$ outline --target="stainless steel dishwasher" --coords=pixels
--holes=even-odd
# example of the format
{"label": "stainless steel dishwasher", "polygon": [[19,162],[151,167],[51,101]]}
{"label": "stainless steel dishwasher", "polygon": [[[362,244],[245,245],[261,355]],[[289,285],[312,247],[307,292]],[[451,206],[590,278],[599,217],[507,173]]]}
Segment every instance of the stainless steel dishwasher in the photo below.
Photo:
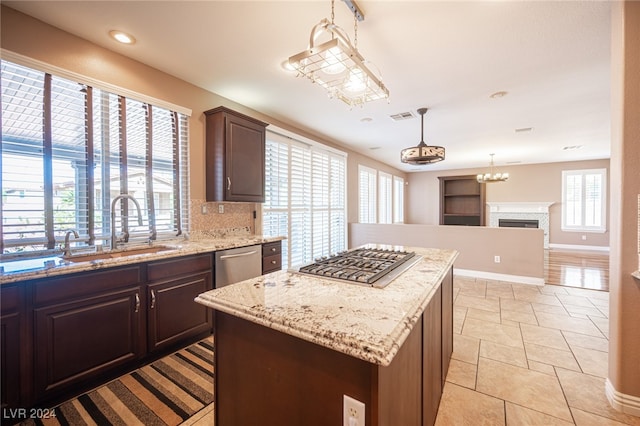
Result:
{"label": "stainless steel dishwasher", "polygon": [[231,284],[262,275],[262,245],[254,245],[245,247],[237,248],[215,252],[215,288],[219,288]]}

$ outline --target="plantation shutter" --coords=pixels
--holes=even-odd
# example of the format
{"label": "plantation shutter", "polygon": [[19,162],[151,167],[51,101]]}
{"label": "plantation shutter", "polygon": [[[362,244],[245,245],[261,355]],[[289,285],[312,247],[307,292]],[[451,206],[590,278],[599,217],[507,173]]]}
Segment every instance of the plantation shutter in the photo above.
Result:
{"label": "plantation shutter", "polygon": [[342,155],[326,150],[319,146],[311,146],[268,131],[266,145],[266,195],[263,207],[263,235],[268,236],[287,236],[283,243],[283,264],[287,267],[297,267],[310,262],[315,258],[328,255],[346,249],[346,199],[346,158]]}
{"label": "plantation shutter", "polygon": [[392,175],[381,172],[379,174],[379,194],[378,223],[383,223],[385,224],[392,223]]}

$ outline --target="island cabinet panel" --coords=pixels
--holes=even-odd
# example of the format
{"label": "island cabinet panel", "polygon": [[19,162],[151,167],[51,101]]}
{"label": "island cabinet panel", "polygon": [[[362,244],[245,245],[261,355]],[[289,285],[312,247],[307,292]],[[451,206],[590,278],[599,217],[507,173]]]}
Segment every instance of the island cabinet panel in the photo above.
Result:
{"label": "island cabinet panel", "polygon": [[166,348],[196,336],[210,334],[213,326],[212,312],[204,306],[197,304],[194,300],[196,296],[213,288],[212,267],[212,254],[207,254],[150,263],[148,267],[148,276],[151,281],[147,284],[148,322],[148,350],[152,352]]}
{"label": "island cabinet panel", "polygon": [[[272,425],[286,426],[291,425],[320,426],[333,425],[342,425],[343,393],[366,404],[366,418],[371,419],[372,397],[371,393],[373,373],[370,364],[355,358],[215,310],[215,330],[216,348],[214,361],[216,366],[215,382],[216,386],[215,425],[220,426]],[[367,421],[367,425],[376,425]]]}
{"label": "island cabinet panel", "polygon": [[[443,297],[443,291],[450,292],[452,287],[448,281],[435,290],[427,307],[388,366],[381,366],[216,310],[214,323],[216,339],[215,363],[216,367],[215,386],[216,403],[215,422],[216,426],[235,426],[259,424],[272,425],[343,425],[343,396],[347,395],[365,404],[366,426],[423,426],[434,425],[443,389],[443,359],[451,354],[443,349],[443,335],[450,333],[450,322],[442,319],[443,312],[451,312],[452,306],[442,307],[442,303],[452,303],[452,296]],[[445,281],[452,276],[450,270]]]}
{"label": "island cabinet panel", "polygon": [[19,406],[22,394],[25,390],[25,384],[21,382],[21,374],[22,360],[26,360],[26,340],[23,333],[25,320],[24,307],[24,286],[14,285],[0,286],[0,303],[1,307],[0,326],[0,391],[1,405],[3,409],[9,407],[15,408]]}
{"label": "island cabinet panel", "polygon": [[267,124],[255,119],[223,107],[219,107],[205,112],[206,120],[206,201],[229,201],[264,202],[265,192],[265,134]]}
{"label": "island cabinet panel", "polygon": [[439,288],[433,296],[432,301],[425,310],[422,317],[423,331],[422,343],[423,347],[422,370],[422,381],[424,391],[422,395],[423,399],[423,425],[434,425],[439,405],[443,387],[442,374],[442,362],[443,358],[442,347],[442,307],[440,302],[442,299],[442,288]]}
{"label": "island cabinet panel", "polygon": [[441,285],[442,301],[442,371],[441,378],[443,388],[444,386],[450,363],[450,361],[453,351],[453,271],[450,269],[443,280]]}

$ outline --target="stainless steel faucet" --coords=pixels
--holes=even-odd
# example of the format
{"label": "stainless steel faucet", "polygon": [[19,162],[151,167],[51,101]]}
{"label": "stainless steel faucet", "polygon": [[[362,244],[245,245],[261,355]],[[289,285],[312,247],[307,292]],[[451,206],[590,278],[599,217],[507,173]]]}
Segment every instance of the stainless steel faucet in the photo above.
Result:
{"label": "stainless steel faucet", "polygon": [[66,231],[64,242],[63,257],[68,257],[72,255],[70,244],[70,235],[73,234],[75,239],[79,239],[79,235],[75,229],[70,229]]}
{"label": "stainless steel faucet", "polygon": [[[127,199],[132,200],[135,205],[137,209],[139,226],[143,225],[141,209],[139,204],[137,200],[131,195],[127,194],[120,194],[114,198],[111,204],[111,249],[116,249],[119,241],[116,235],[116,227],[115,225],[116,221],[116,217],[115,208],[118,200]],[[128,229],[123,216],[122,225],[123,237],[122,241],[127,243],[129,235]]]}

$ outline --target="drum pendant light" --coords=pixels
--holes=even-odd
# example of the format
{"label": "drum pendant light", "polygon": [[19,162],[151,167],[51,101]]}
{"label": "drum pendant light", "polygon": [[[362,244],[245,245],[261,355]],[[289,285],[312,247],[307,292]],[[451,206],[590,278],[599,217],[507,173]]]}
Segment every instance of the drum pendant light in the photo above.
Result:
{"label": "drum pendant light", "polygon": [[401,151],[401,162],[410,164],[417,165],[429,164],[439,162],[445,159],[445,148],[441,146],[429,146],[424,141],[424,115],[428,109],[426,108],[421,108],[416,111],[421,115],[421,142],[415,147],[406,148]]}

